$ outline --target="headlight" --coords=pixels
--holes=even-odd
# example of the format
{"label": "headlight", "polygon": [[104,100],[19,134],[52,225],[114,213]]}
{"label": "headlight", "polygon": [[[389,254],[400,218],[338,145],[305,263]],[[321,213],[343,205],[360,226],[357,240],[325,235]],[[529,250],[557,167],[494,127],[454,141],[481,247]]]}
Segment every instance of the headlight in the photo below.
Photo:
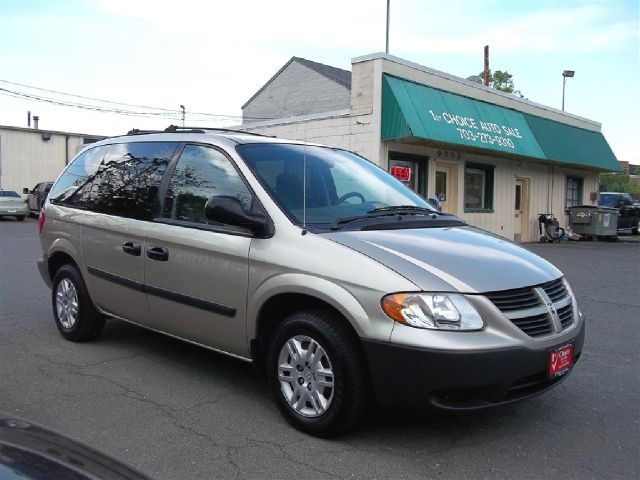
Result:
{"label": "headlight", "polygon": [[416,328],[465,331],[482,329],[483,322],[479,314],[463,295],[458,294],[398,293],[385,296],[382,300],[382,307],[387,316],[396,321]]}

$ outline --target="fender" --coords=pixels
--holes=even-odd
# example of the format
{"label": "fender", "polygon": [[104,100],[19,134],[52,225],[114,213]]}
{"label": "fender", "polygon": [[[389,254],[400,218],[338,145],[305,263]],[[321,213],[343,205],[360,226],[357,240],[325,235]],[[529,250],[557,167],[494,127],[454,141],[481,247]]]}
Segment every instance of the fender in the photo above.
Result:
{"label": "fender", "polygon": [[74,246],[72,242],[65,238],[57,238],[49,247],[46,253],[47,257],[50,258],[57,253],[64,253],[70,256],[79,267],[82,265],[81,256],[80,251]]}
{"label": "fender", "polygon": [[329,304],[338,310],[350,323],[359,335],[363,333],[361,325],[368,322],[368,317],[362,306],[351,293],[342,287],[328,280],[310,275],[297,273],[287,273],[271,277],[261,284],[250,297],[252,299],[247,308],[247,336],[250,340],[257,337],[257,321],[260,310],[269,299],[276,295],[284,293],[292,293],[305,294],[319,299]]}

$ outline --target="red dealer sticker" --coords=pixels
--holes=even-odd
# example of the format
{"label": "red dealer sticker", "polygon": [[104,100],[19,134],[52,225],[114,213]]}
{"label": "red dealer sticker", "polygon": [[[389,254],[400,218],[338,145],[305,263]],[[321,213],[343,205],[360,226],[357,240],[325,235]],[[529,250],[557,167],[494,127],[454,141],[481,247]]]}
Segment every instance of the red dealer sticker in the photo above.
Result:
{"label": "red dealer sticker", "polygon": [[571,367],[573,363],[573,344],[570,344],[550,350],[549,367],[548,371],[549,377],[553,377],[565,374]]}
{"label": "red dealer sticker", "polygon": [[395,166],[391,166],[390,172],[395,178],[401,181],[406,182],[410,181],[411,177],[411,168],[407,167]]}

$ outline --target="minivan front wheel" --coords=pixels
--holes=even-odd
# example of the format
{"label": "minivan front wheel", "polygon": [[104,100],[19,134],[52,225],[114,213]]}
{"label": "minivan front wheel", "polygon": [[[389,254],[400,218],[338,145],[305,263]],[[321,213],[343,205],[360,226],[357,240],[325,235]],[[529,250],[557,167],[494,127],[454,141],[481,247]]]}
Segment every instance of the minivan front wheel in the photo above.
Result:
{"label": "minivan front wheel", "polygon": [[55,322],[58,329],[65,339],[76,342],[84,341],[96,338],[101,334],[105,322],[104,318],[95,308],[90,298],[83,280],[77,269],[69,263],[59,268],[55,274],[52,287],[52,303]]}
{"label": "minivan front wheel", "polygon": [[361,418],[365,405],[366,375],[358,346],[343,321],[328,312],[316,311],[306,311],[292,314],[275,331],[270,345],[267,364],[269,384],[281,412],[292,425],[305,432],[324,437],[339,434],[353,426]]}

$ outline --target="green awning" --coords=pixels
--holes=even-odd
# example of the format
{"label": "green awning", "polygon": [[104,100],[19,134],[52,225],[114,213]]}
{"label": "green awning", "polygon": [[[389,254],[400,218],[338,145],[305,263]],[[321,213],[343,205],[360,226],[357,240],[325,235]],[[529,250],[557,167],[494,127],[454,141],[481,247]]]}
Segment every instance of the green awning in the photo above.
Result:
{"label": "green awning", "polygon": [[433,88],[391,76],[385,75],[383,79],[382,114],[382,140],[413,137],[531,157],[559,163],[580,166],[609,171],[621,170],[616,158],[602,134],[557,122]]}

